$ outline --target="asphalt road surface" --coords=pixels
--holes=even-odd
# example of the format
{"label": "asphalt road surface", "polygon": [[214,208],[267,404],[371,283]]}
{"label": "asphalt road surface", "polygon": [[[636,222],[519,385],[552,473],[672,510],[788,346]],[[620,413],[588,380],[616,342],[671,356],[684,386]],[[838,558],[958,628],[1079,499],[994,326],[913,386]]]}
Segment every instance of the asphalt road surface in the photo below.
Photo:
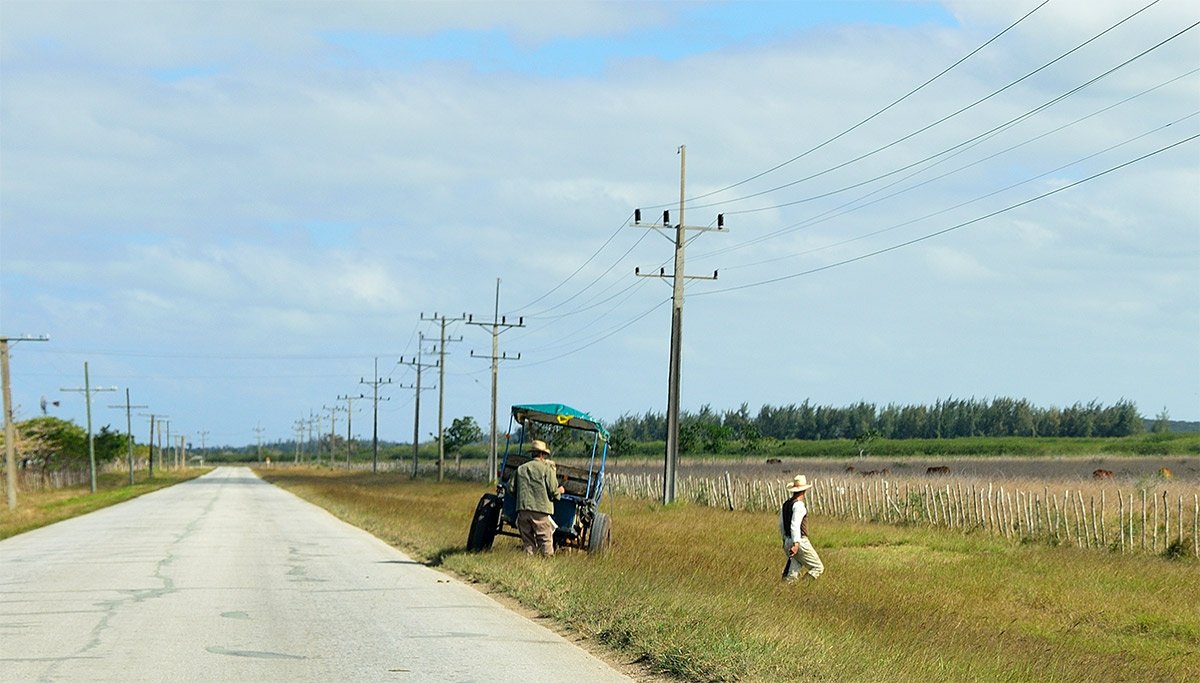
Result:
{"label": "asphalt road surface", "polygon": [[459,581],[416,563],[382,541],[263,481],[247,469],[222,467],[203,477],[113,507],[0,541],[0,678],[4,681],[611,681],[630,680],[551,631],[511,611]]}

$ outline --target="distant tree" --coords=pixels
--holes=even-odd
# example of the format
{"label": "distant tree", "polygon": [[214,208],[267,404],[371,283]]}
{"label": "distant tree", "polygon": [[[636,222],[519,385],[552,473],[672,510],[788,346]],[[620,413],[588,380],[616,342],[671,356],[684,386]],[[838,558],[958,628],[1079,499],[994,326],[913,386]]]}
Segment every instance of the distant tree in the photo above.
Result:
{"label": "distant tree", "polygon": [[82,468],[87,462],[88,455],[86,430],[71,422],[54,417],[42,416],[21,422],[16,425],[18,436],[15,448],[23,468],[38,469],[43,479],[48,479],[50,473],[62,470]]}
{"label": "distant tree", "polygon": [[1151,429],[1152,433],[1168,433],[1170,430],[1170,425],[1169,412],[1165,406],[1157,415]]}
{"label": "distant tree", "polygon": [[457,452],[464,446],[482,441],[484,434],[472,416],[465,416],[453,420],[451,425],[446,431],[444,436],[446,449],[451,452]]}

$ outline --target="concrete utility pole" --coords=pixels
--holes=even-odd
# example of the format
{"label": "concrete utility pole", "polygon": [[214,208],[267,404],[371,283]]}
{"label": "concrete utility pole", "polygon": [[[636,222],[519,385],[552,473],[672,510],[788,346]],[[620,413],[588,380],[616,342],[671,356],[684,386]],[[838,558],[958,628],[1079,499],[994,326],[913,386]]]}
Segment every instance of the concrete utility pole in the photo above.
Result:
{"label": "concrete utility pole", "polygon": [[204,462],[204,457],[206,453],[206,437],[209,432],[208,430],[201,430],[199,434],[201,442],[200,461],[200,464],[203,468]]}
{"label": "concrete utility pole", "polygon": [[[670,360],[669,365],[666,450],[664,462],[664,476],[663,499],[664,505],[675,501],[676,494],[679,430],[682,323],[684,292],[684,280],[689,279],[717,279],[717,270],[710,276],[685,276],[684,271],[684,256],[686,230],[703,231],[725,231],[723,215],[717,215],[717,227],[686,226],[684,222],[686,164],[686,145],[681,145],[678,150],[680,157],[680,193],[678,223],[674,226],[675,236],[674,271],[668,275],[663,268],[656,274],[642,274],[635,268],[635,276],[670,278],[673,285]],[[669,228],[669,211],[663,211],[663,223],[643,226],[654,229]],[[635,212],[634,225],[641,225],[640,208]]]}
{"label": "concrete utility pole", "polygon": [[[445,458],[444,437],[444,403],[446,342],[461,342],[464,337],[446,338],[446,327],[448,323],[453,322],[465,321],[468,317],[465,313],[459,318],[449,318],[445,316],[440,316],[435,312],[431,320],[436,320],[440,322],[439,370],[439,377],[438,430],[437,434],[438,446],[438,481],[442,481],[444,476],[444,462]],[[425,320],[424,313],[420,319]]]}
{"label": "concrete utility pole", "polygon": [[135,408],[142,409],[150,407],[145,405],[137,405],[135,406],[130,404],[130,391],[128,386],[125,391],[126,397],[126,401],[124,405],[110,405],[109,408],[124,408],[127,416],[127,432],[128,454],[129,484],[134,486],[134,467],[133,444],[131,421],[131,409]]}
{"label": "concrete utility pole", "polygon": [[369,382],[360,377],[360,384],[371,384],[373,391],[373,427],[372,450],[372,473],[378,473],[378,404],[380,400],[390,400],[379,396],[379,389],[381,385],[392,383],[390,378],[380,380],[378,372],[378,359],[377,356],[374,360],[375,365],[373,381]]}
{"label": "concrete utility pole", "polygon": [[320,466],[320,443],[316,436],[318,432],[319,422],[318,416],[310,409],[310,414],[306,422],[308,433],[308,440],[313,443],[314,451],[314,461],[316,465]]}
{"label": "concrete utility pole", "polygon": [[263,429],[259,421],[254,429],[256,436],[256,454],[257,462],[262,463],[262,437]]}
{"label": "concrete utility pole", "polygon": [[361,394],[357,396],[343,395],[338,395],[338,400],[347,400],[347,405],[346,409],[347,415],[346,462],[347,469],[351,469],[351,463],[352,453],[351,449],[352,439],[352,427],[353,401],[357,398],[366,398]]}
{"label": "concrete utility pole", "polygon": [[4,418],[6,483],[8,510],[15,510],[17,501],[16,467],[15,456],[15,428],[11,395],[9,343],[16,343],[22,341],[49,341],[48,336],[42,335],[36,337],[26,336],[14,337],[0,336],[0,385],[2,385],[2,394]]}
{"label": "concrete utility pole", "polygon": [[304,434],[304,422],[302,419],[294,422],[293,426],[295,433],[295,446],[294,463],[300,463],[302,454],[301,445]]}
{"label": "concrete utility pole", "polygon": [[329,412],[331,423],[331,427],[329,447],[329,464],[331,468],[334,464],[334,460],[336,433],[336,412],[347,411],[347,407],[337,406],[323,406],[323,409]]}
{"label": "concrete utility pole", "polygon": [[[156,419],[163,419],[169,417],[165,415],[151,414],[139,414],[141,416],[150,418],[150,431],[148,443],[148,478],[153,479],[154,463],[155,437]],[[161,469],[161,448],[160,451],[160,460],[159,464]]]}
{"label": "concrete utility pole", "polygon": [[420,397],[421,391],[433,389],[435,387],[427,387],[423,389],[421,381],[423,368],[437,367],[440,363],[427,364],[419,362],[422,355],[432,355],[434,351],[425,351],[424,346],[424,335],[420,332],[417,355],[410,362],[401,357],[398,364],[415,366],[417,374],[415,386],[403,387],[415,389],[413,445],[413,462],[412,477],[417,478],[418,472],[419,435]]}
{"label": "concrete utility pole", "polygon": [[182,469],[188,468],[186,450],[186,435],[179,435],[179,457]]}
{"label": "concrete utility pole", "polygon": [[521,360],[520,352],[514,357],[499,353],[498,338],[501,333],[510,329],[524,326],[522,317],[518,318],[518,323],[512,324],[507,323],[505,318],[499,316],[499,294],[501,279],[497,278],[493,321],[490,323],[473,321],[473,316],[468,316],[467,324],[491,327],[492,341],[492,352],[490,356],[476,355],[472,349],[470,356],[474,358],[486,358],[491,360],[491,404],[490,445],[488,461],[489,479],[491,483],[496,483],[498,462],[497,455],[497,407],[498,385],[498,361],[503,360]]}
{"label": "concrete utility pole", "polygon": [[85,393],[90,471],[90,488],[92,494],[96,493],[96,468],[91,413],[91,396],[92,392],[117,391],[117,387],[90,388],[88,364],[85,360],[84,365],[85,384],[84,388],[61,388],[60,391],[73,392],[80,392]]}
{"label": "concrete utility pole", "polygon": [[163,448],[164,432],[167,434],[166,441],[168,449],[170,447],[169,430],[170,419],[160,419],[161,425],[158,435],[158,449],[160,470],[165,470],[166,466],[164,460],[166,453]]}

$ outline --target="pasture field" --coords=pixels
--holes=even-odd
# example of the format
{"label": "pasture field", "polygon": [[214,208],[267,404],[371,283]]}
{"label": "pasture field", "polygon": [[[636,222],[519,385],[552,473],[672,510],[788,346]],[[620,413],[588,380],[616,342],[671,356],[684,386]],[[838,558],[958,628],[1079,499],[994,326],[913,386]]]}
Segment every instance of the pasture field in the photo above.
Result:
{"label": "pasture field", "polygon": [[154,480],[147,481],[140,473],[134,486],[128,486],[128,473],[116,471],[97,474],[97,493],[90,493],[90,483],[79,484],[62,488],[47,488],[43,490],[18,490],[18,504],[15,510],[9,511],[5,503],[0,510],[0,539],[4,538],[113,505],[162,488],[200,476],[212,468],[193,468],[184,470],[170,470],[156,471]]}
{"label": "pasture field", "polygon": [[763,681],[777,679],[856,681],[993,681],[1196,680],[1200,673],[1200,562],[1148,554],[1131,555],[1034,543],[1022,544],[957,530],[886,524],[813,515],[811,536],[828,569],[819,581],[790,585],[779,583],[782,560],[774,512],[730,511],[686,503],[669,506],[622,496],[606,499],[603,508],[613,516],[613,547],[601,557],[566,551],[549,560],[524,556],[516,539],[499,536],[491,553],[469,554],[463,548],[472,510],[487,484],[458,481],[437,482],[390,473],[379,475],[282,468],[258,473],[426,562],[508,595],[565,627],[610,649],[616,659],[639,662],[649,671],[694,681]]}

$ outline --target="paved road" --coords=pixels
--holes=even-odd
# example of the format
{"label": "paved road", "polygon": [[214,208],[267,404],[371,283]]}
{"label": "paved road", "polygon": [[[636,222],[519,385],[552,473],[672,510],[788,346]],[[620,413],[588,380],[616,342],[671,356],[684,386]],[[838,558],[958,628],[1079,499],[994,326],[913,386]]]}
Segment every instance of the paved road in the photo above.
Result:
{"label": "paved road", "polygon": [[556,634],[512,612],[464,584],[421,565],[372,536],[263,481],[244,468],[219,468],[209,475],[104,510],[0,541],[0,679],[7,681],[540,681],[618,681],[626,678]]}

